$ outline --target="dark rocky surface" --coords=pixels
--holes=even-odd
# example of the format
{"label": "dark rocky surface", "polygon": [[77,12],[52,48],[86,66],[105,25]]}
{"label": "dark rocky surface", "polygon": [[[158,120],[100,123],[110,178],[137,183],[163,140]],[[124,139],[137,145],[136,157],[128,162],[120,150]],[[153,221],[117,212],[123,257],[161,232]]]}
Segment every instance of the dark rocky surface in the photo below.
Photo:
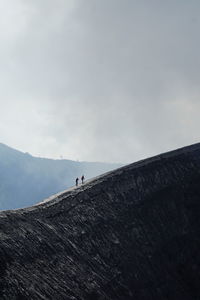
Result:
{"label": "dark rocky surface", "polygon": [[194,300],[200,299],[200,257],[199,253],[200,245],[200,144],[197,144],[161,155],[127,166],[99,177],[78,188],[64,192],[41,204],[30,208],[13,211],[5,211],[0,213],[0,299],[34,299],[87,300],[106,299],[163,300],[167,299]]}

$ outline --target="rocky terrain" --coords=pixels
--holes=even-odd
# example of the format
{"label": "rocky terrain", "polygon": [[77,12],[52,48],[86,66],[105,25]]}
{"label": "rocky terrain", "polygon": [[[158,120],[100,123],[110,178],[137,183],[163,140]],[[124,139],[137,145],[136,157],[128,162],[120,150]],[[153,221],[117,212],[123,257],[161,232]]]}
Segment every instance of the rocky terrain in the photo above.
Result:
{"label": "rocky terrain", "polygon": [[56,195],[38,205],[24,209],[12,211],[4,211],[0,213],[0,299],[18,299],[99,300],[133,300],[196,300],[200,298],[200,143],[190,146],[129,165],[106,174],[87,182],[82,186]]}

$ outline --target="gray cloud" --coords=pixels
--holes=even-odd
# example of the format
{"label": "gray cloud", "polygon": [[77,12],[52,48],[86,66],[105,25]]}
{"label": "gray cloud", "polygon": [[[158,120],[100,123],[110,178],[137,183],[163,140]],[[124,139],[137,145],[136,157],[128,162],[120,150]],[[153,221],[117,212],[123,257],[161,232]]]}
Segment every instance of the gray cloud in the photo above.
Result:
{"label": "gray cloud", "polygon": [[198,113],[200,107],[199,94],[199,49],[200,43],[198,36],[200,25],[199,9],[200,5],[198,1],[171,0],[167,1],[155,0],[151,1],[115,0],[75,0],[71,1],[57,0],[39,1],[11,0],[6,2],[2,0],[0,4],[1,12],[0,33],[0,87],[1,110],[0,115],[0,131],[2,142],[35,155],[55,157],[63,156],[70,159],[128,162],[198,141],[199,137],[198,129],[200,124]]}

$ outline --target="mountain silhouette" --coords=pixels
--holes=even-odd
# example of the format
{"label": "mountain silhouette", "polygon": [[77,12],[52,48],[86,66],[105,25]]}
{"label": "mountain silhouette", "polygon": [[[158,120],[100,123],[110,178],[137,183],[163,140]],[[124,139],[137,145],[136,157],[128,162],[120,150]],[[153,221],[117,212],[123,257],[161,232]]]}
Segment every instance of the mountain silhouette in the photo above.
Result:
{"label": "mountain silhouette", "polygon": [[199,254],[200,240],[200,143],[160,155],[129,165],[107,173],[87,182],[83,185],[56,195],[42,203],[28,208],[11,211],[4,211],[0,213],[0,298],[7,300],[18,299],[87,300],[159,300],[163,299],[177,300],[200,299],[200,258]]}
{"label": "mountain silhouette", "polygon": [[86,178],[90,178],[110,170],[117,168],[120,164],[97,163],[79,162],[68,160],[57,160],[33,157],[29,154],[18,151],[0,143],[0,209],[11,209],[24,207],[32,205],[51,195],[66,189],[75,184],[75,178],[85,174]]}

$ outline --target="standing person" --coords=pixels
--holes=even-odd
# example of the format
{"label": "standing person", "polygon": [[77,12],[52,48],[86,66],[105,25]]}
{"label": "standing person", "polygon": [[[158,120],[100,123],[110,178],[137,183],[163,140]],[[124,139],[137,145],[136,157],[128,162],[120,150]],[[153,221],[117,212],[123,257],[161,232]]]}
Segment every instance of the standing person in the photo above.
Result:
{"label": "standing person", "polygon": [[83,174],[81,178],[82,184],[84,183],[84,178],[85,180],[84,176]]}
{"label": "standing person", "polygon": [[77,176],[76,181],[76,186],[78,186],[78,184],[79,178]]}

